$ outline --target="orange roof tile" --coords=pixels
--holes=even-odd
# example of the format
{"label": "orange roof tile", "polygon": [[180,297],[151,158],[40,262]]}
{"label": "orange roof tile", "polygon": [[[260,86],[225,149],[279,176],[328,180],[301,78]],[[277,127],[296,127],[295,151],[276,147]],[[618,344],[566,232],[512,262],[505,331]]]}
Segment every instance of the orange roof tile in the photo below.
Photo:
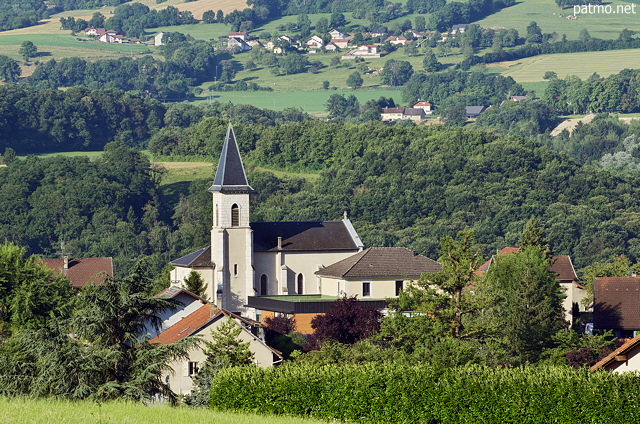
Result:
{"label": "orange roof tile", "polygon": [[[182,339],[192,334],[208,323],[211,320],[220,312],[216,307],[209,304],[206,304],[195,311],[150,340],[150,343],[170,344]],[[214,314],[212,314],[212,307],[213,309]]]}
{"label": "orange roof tile", "polygon": [[610,354],[598,362],[589,369],[592,371],[594,371],[600,368],[606,367],[616,361],[616,356],[623,355],[631,350],[640,344],[640,336],[636,336],[628,341]]}

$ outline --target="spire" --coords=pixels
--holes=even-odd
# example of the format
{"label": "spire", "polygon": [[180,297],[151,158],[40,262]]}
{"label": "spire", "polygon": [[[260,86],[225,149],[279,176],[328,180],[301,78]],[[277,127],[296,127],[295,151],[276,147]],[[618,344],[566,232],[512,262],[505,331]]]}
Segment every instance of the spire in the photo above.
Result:
{"label": "spire", "polygon": [[232,125],[229,123],[227,132],[223,146],[213,185],[209,189],[209,191],[236,192],[252,192],[253,190],[249,185],[246,176],[243,164],[240,155]]}

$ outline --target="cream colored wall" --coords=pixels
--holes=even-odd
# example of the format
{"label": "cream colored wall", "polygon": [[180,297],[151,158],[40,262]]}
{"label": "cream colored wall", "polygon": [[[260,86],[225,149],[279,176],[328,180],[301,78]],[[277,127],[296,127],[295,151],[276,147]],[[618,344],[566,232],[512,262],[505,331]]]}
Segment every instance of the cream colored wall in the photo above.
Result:
{"label": "cream colored wall", "polygon": [[[214,279],[215,277],[213,267],[198,267],[194,268],[180,267],[175,267],[171,272],[171,282],[172,286],[185,287],[184,283],[184,279],[190,274],[191,270],[198,272],[207,286],[206,291],[209,301],[215,301],[215,284]],[[211,295],[213,292],[213,298]]]}
{"label": "cream colored wall", "polygon": [[[354,279],[348,280],[339,278],[327,277],[321,277],[321,294],[332,296],[341,296],[346,294],[348,296],[356,296],[363,299],[363,282],[370,282],[370,298],[378,299],[392,297],[396,297],[395,286],[396,279],[391,280],[387,279]],[[407,287],[410,280],[403,280],[403,287]],[[398,280],[403,279],[398,277]]]}
{"label": "cream colored wall", "polygon": [[571,282],[572,283],[560,283],[561,290],[562,290],[566,297],[563,301],[563,305],[565,321],[571,324],[572,318],[571,314],[573,303],[577,303],[579,307],[579,312],[584,312],[585,308],[582,303],[582,301],[586,294],[584,289],[582,289],[575,284]]}
{"label": "cream colored wall", "polygon": [[614,362],[611,366],[607,367],[607,369],[617,373],[632,372],[636,372],[640,371],[640,346],[638,346],[633,349],[627,353],[628,360],[623,362]]}
{"label": "cream colored wall", "polygon": [[303,294],[320,294],[319,279],[314,273],[318,270],[351,256],[358,252],[354,250],[349,252],[255,252],[254,257],[254,287],[258,294],[260,287],[260,279],[262,274],[266,274],[268,278],[268,295],[297,294],[297,277],[301,272],[304,277],[304,287]]}
{"label": "cream colored wall", "polygon": [[[190,352],[188,360],[175,361],[170,364],[173,373],[165,374],[163,377],[169,376],[169,386],[175,393],[180,395],[189,394],[193,388],[193,379],[188,374],[188,362],[197,362],[200,364],[205,363],[206,357],[203,351],[204,347],[204,342],[200,348],[194,349]],[[238,337],[244,342],[250,341],[249,350],[254,353],[254,362],[260,367],[265,368],[273,366],[273,352],[257,339],[248,331],[243,329]],[[203,340],[212,341],[211,331],[215,331],[227,318],[220,319],[196,333],[201,336]]]}

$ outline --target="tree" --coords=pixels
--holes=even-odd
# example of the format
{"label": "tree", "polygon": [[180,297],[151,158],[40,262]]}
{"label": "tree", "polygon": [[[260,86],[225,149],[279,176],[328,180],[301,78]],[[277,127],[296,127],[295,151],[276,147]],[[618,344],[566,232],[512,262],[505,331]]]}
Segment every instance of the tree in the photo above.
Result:
{"label": "tree", "polygon": [[359,72],[356,71],[349,75],[349,76],[346,81],[347,86],[348,86],[354,89],[360,88],[363,84],[363,80]]}
{"label": "tree", "polygon": [[324,82],[323,80],[322,87],[324,90],[328,90],[330,85],[330,82],[326,80]]}
{"label": "tree", "polygon": [[423,67],[426,72],[436,72],[440,69],[442,65],[437,59],[435,55],[431,49],[428,49],[423,60]]}
{"label": "tree", "polygon": [[326,314],[314,317],[311,322],[311,327],[315,330],[304,349],[309,350],[315,350],[320,348],[323,343],[329,342],[347,344],[352,344],[379,331],[381,314],[377,309],[366,306],[360,303],[355,296],[353,297],[344,297],[334,302]]}
{"label": "tree", "polygon": [[542,228],[538,224],[536,219],[533,215],[527,222],[524,227],[519,243],[519,248],[525,248],[530,246],[534,246],[544,250],[548,251],[548,244],[545,238]]}
{"label": "tree", "polygon": [[204,12],[203,13],[202,18],[203,22],[208,23],[215,23],[216,21],[216,16],[214,11],[212,10],[208,10]]}
{"label": "tree", "polygon": [[426,28],[426,20],[424,16],[418,16],[414,19],[415,29],[416,31],[420,32],[425,30]]}
{"label": "tree", "polygon": [[325,105],[328,112],[329,112],[328,117],[331,119],[336,119],[340,120],[357,116],[359,112],[359,103],[357,99],[354,95],[349,95],[348,97],[338,94],[331,94],[329,97]]}
{"label": "tree", "polygon": [[17,82],[21,74],[21,70],[17,62],[7,56],[0,55],[0,78],[2,81],[11,83],[13,82]]}
{"label": "tree", "polygon": [[392,86],[400,86],[407,82],[413,74],[413,66],[407,61],[391,59],[384,63],[385,64],[381,73],[383,83]]}
{"label": "tree", "polygon": [[322,34],[326,33],[330,30],[329,26],[329,22],[326,18],[322,17],[323,18],[319,18],[317,22],[316,21],[315,29],[317,33]]}
{"label": "tree", "polygon": [[286,75],[294,74],[304,72],[306,69],[307,61],[306,57],[299,54],[293,53],[288,53],[284,57],[280,62],[280,66]]}
{"label": "tree", "polygon": [[37,53],[37,48],[33,43],[33,42],[27,40],[23,42],[18,52],[24,59],[26,63],[31,57],[35,57]]}
{"label": "tree", "polygon": [[220,70],[221,68],[219,80],[227,83],[231,82],[235,76],[237,72],[233,63],[231,60],[221,60],[220,63]]}
{"label": "tree", "polygon": [[253,364],[254,354],[249,350],[250,342],[243,342],[238,338],[242,331],[242,327],[235,322],[232,317],[228,317],[216,328],[211,331],[211,341],[205,340],[205,350],[206,360],[201,365],[194,379],[194,388],[190,396],[186,399],[186,403],[195,406],[206,406],[209,401],[209,394],[213,378],[221,369],[234,366],[247,366]]}
{"label": "tree", "polygon": [[335,12],[331,14],[330,18],[330,22],[329,24],[330,28],[338,29],[347,25],[347,22],[343,13]]}
{"label": "tree", "polygon": [[542,32],[540,28],[536,22],[532,21],[527,27],[526,31],[527,31],[526,43],[541,43],[542,41]]}
{"label": "tree", "polygon": [[485,288],[492,304],[489,314],[494,318],[495,332],[502,340],[504,348],[515,356],[516,362],[523,363],[536,360],[542,349],[551,345],[551,336],[567,325],[563,318],[562,300],[563,296],[555,275],[550,269],[551,261],[544,249],[537,246],[527,246],[514,253],[503,255],[498,255],[487,273]]}
{"label": "tree", "polygon": [[207,286],[199,272],[192,270],[189,274],[184,280],[185,288],[192,293],[203,298],[207,298],[206,294],[206,290]]}

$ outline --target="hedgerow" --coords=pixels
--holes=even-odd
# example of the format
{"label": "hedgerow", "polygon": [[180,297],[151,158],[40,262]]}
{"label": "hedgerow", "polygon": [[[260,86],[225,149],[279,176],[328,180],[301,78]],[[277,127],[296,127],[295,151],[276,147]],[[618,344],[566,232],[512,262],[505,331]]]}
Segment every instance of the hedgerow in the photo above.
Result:
{"label": "hedgerow", "polygon": [[488,423],[592,423],[615,422],[623,415],[628,423],[640,416],[640,378],[632,374],[621,375],[605,372],[592,373],[587,370],[556,367],[528,367],[505,369],[495,369],[474,365],[456,368],[440,368],[392,363],[353,365],[331,365],[319,367],[302,364],[294,364],[270,369],[248,368],[234,368],[221,371],[214,379],[210,396],[210,407],[216,409],[315,417],[321,419],[373,423]]}

